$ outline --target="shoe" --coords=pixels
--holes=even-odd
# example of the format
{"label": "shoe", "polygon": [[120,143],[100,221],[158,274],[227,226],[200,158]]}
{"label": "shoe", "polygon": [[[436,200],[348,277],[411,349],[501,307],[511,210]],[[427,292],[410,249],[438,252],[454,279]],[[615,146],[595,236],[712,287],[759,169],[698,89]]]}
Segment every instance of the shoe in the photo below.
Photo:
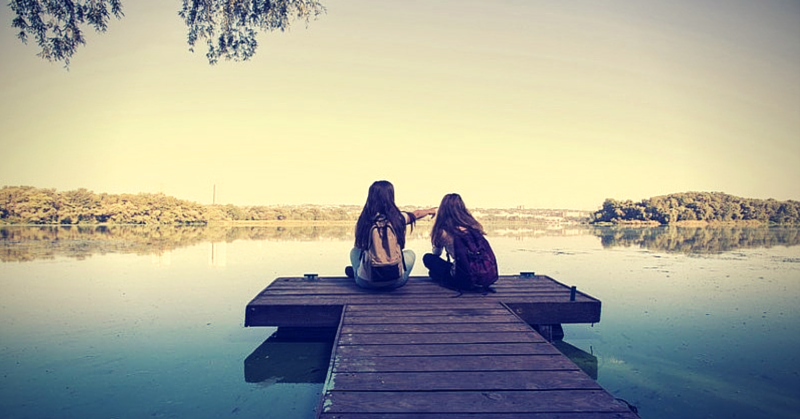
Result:
{"label": "shoe", "polygon": [[353,266],[347,266],[345,269],[345,273],[347,277],[353,279],[355,278],[354,271],[352,267]]}

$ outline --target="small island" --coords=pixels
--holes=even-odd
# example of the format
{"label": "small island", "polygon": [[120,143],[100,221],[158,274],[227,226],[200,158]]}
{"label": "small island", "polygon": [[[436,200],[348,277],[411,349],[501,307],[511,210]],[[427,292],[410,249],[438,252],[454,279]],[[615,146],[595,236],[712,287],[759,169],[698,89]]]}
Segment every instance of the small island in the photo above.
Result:
{"label": "small island", "polygon": [[687,225],[700,225],[712,223],[786,224],[800,224],[800,202],[791,200],[783,202],[772,199],[767,200],[743,198],[720,192],[685,192],[653,197],[636,202],[630,200],[620,201],[607,198],[600,209],[593,213],[591,223],[596,224],[625,224],[658,225],[672,224]]}

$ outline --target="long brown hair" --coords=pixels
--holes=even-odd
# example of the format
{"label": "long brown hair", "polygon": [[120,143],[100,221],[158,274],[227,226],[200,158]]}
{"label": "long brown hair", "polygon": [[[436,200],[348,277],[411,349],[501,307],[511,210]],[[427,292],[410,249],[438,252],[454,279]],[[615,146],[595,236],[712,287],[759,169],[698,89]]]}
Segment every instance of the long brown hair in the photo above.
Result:
{"label": "long brown hair", "polygon": [[436,213],[436,218],[431,233],[431,240],[433,245],[437,247],[443,247],[445,243],[443,233],[452,236],[458,233],[457,227],[470,227],[478,231],[482,234],[485,234],[483,227],[472,215],[466,207],[460,195],[455,193],[451,193],[444,196]]}
{"label": "long brown hair", "polygon": [[399,243],[402,249],[405,245],[406,222],[402,214],[395,203],[393,184],[385,180],[380,180],[375,182],[370,186],[365,206],[364,206],[356,224],[355,233],[355,247],[364,250],[368,248],[369,242],[370,230],[374,221],[377,217],[382,216],[393,226]]}

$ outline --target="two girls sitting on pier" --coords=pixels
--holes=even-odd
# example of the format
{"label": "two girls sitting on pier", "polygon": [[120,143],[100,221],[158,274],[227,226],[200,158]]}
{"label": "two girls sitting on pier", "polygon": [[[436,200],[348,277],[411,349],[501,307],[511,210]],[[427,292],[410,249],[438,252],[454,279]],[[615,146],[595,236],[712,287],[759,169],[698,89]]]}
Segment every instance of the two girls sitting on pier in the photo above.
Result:
{"label": "two girls sitting on pier", "polygon": [[[415,264],[416,256],[412,249],[405,249],[405,226],[411,224],[412,231],[415,221],[429,215],[437,216],[437,208],[404,212],[399,210],[394,201],[394,188],[390,182],[381,179],[370,186],[366,203],[357,222],[355,232],[355,245],[350,254],[351,265],[345,269],[347,276],[353,278],[360,287],[372,289],[393,289],[404,286]],[[469,212],[458,194],[448,194],[443,198],[432,233],[433,254],[425,254],[423,261],[432,279],[448,287],[457,289],[486,288],[497,280],[497,265],[490,246],[484,237],[483,228]],[[443,260],[440,256],[443,250],[447,250],[448,260]],[[450,256],[455,257],[454,261],[450,263]]]}

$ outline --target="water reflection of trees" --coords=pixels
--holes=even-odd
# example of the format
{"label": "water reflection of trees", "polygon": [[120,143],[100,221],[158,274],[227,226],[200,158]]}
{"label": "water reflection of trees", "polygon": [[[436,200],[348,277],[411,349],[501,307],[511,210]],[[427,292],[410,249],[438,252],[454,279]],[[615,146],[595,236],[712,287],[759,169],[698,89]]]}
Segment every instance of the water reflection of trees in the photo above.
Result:
{"label": "water reflection of trees", "polygon": [[[0,262],[27,261],[60,257],[84,259],[95,254],[124,253],[147,255],[158,255],[176,249],[208,242],[212,243],[231,242],[239,240],[300,241],[351,241],[353,237],[353,225],[345,224],[232,226],[214,225],[204,226],[158,225],[151,226],[129,225],[73,226],[0,226]],[[585,226],[570,226],[558,227],[534,224],[492,224],[486,226],[487,234],[496,237],[513,237],[520,238],[589,234],[590,229]],[[409,239],[429,240],[432,222],[420,222],[408,235]]]}
{"label": "water reflection of trees", "polygon": [[681,253],[718,253],[747,248],[767,248],[775,246],[792,246],[800,244],[800,229],[785,227],[748,227],[726,226],[704,227],[683,227],[670,226],[653,228],[621,228],[615,227],[594,229],[594,234],[600,237],[603,248],[637,246],[645,249]]}
{"label": "water reflection of trees", "polygon": [[[122,253],[145,255],[159,255],[175,249],[205,243],[233,242],[239,240],[286,241],[352,241],[353,225],[346,224],[247,226],[187,226],[169,225],[147,226],[114,225],[100,226],[0,226],[0,262],[27,261],[60,257],[84,259],[95,254]],[[521,239],[549,236],[572,236],[592,234],[600,237],[603,247],[634,246],[660,251],[690,253],[715,253],[744,248],[769,247],[778,245],[789,246],[800,244],[800,229],[776,227],[696,227],[621,228],[615,227],[600,228],[577,225],[557,227],[533,224],[492,224],[485,226],[489,237],[510,237]],[[420,223],[408,234],[408,239],[429,240],[431,223]]]}
{"label": "water reflection of trees", "polygon": [[337,240],[352,234],[352,226],[348,225],[259,226],[185,226],[171,225],[149,226],[110,225],[106,226],[0,226],[0,262],[29,261],[40,259],[52,259],[56,257],[67,257],[83,259],[95,254],[117,253],[150,254],[159,254],[179,248],[204,243],[232,242],[238,240],[308,241],[325,240]]}

